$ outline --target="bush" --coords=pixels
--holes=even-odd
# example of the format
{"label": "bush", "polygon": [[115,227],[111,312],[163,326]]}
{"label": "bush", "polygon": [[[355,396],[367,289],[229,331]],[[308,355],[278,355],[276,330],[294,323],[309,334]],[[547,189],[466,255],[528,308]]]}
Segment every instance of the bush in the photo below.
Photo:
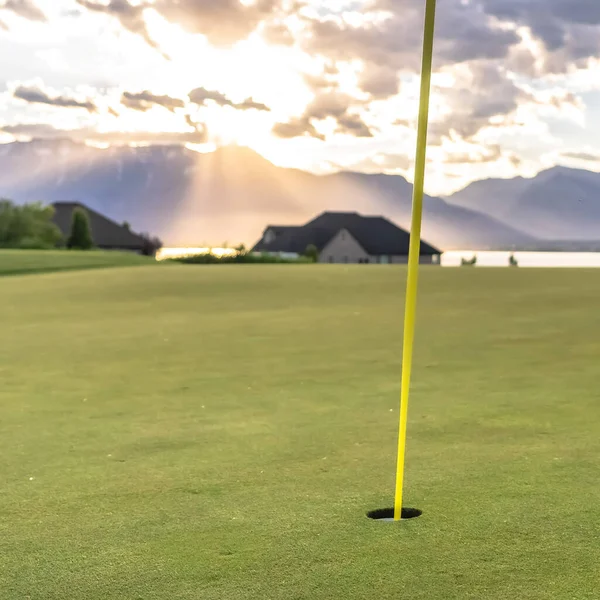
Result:
{"label": "bush", "polygon": [[309,244],[311,245],[308,245],[305,251],[304,256],[310,260],[315,263],[318,262],[319,257],[319,253],[317,247],[313,244]]}
{"label": "bush", "polygon": [[88,250],[93,248],[93,241],[89,219],[87,214],[83,209],[77,208],[73,211],[72,218],[71,232],[67,242],[68,249]]}
{"label": "bush", "polygon": [[33,203],[22,205],[17,205],[3,198],[0,202],[0,247],[9,248],[38,249],[47,249],[56,247],[62,241],[62,235],[60,230],[52,221],[54,213],[54,208],[50,206],[45,206],[40,203]]}
{"label": "bush", "polygon": [[238,251],[234,254],[221,256],[217,256],[209,252],[190,256],[173,258],[167,260],[187,264],[305,264],[311,261],[305,257],[300,257],[296,259],[286,259],[278,256],[265,253],[259,254],[254,254]]}
{"label": "bush", "polygon": [[475,255],[471,258],[473,259],[468,260],[464,258],[461,259],[461,265],[464,266],[475,266],[477,262],[477,256]]}

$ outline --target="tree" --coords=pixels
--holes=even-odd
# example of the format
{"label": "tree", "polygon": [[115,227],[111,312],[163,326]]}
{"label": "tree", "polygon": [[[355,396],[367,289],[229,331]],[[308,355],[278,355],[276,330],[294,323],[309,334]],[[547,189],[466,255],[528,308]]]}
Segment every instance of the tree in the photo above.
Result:
{"label": "tree", "polygon": [[83,209],[77,208],[73,211],[72,218],[71,232],[67,242],[67,247],[70,249],[87,250],[93,248],[93,241],[91,229],[87,213]]}
{"label": "tree", "polygon": [[317,262],[318,262],[319,257],[319,253],[317,247],[313,244],[309,244],[304,252],[304,256],[309,259],[316,263]]}
{"label": "tree", "polygon": [[139,236],[144,240],[144,242],[142,250],[142,254],[146,256],[156,256],[157,252],[162,248],[163,244],[161,240],[157,237],[153,237],[146,233],[144,233]]}
{"label": "tree", "polygon": [[52,221],[55,209],[51,206],[46,206],[40,203],[32,203],[18,206],[9,200],[0,199],[0,247],[13,248],[43,249],[56,247],[62,239],[61,231]]}

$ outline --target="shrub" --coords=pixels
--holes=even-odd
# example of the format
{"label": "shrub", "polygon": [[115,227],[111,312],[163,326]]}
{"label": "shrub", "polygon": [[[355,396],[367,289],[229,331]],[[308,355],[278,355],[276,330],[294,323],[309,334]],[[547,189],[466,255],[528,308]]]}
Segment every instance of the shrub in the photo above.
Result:
{"label": "shrub", "polygon": [[464,258],[461,259],[461,265],[464,266],[475,266],[477,262],[477,256],[475,255],[471,258],[473,259],[468,260]]}
{"label": "shrub", "polygon": [[87,214],[83,209],[77,208],[73,211],[72,218],[71,232],[67,242],[67,247],[70,249],[87,250],[93,248],[93,241],[89,219]]}
{"label": "shrub", "polygon": [[304,256],[310,260],[315,263],[318,262],[319,257],[319,253],[317,247],[313,244],[309,244],[304,252]]}
{"label": "shrub", "polygon": [[296,259],[288,259],[275,255],[271,255],[266,253],[256,254],[236,252],[236,254],[217,256],[209,252],[201,254],[183,257],[172,258],[168,260],[185,264],[304,264],[310,262],[306,257],[300,257]]}

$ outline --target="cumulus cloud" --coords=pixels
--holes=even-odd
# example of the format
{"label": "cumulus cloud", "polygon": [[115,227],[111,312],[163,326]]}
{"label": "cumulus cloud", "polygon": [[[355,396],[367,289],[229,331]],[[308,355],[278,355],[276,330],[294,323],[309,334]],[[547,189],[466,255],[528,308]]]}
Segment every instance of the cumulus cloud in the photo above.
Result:
{"label": "cumulus cloud", "polygon": [[56,128],[48,124],[34,123],[36,124],[19,124],[0,127],[0,131],[18,137],[25,137],[35,139],[68,139],[81,142],[89,141],[119,145],[134,144],[201,144],[207,141],[207,128],[197,124],[194,131],[184,132],[151,132],[145,131],[123,132],[119,131],[99,132],[91,128],[84,128],[68,130]]}
{"label": "cumulus cloud", "polygon": [[[145,11],[150,7],[169,22],[179,25],[190,33],[204,34],[213,45],[228,45],[246,38],[271,16],[282,11],[281,0],[257,0],[243,3],[238,0],[150,0],[133,3],[129,0],[111,0],[107,3],[99,0],[75,0],[82,6],[90,10],[111,15],[118,19],[124,28],[140,36],[153,48],[158,48],[157,43],[149,35],[145,18]],[[275,30],[271,29],[270,35],[275,36]],[[283,33],[281,28],[279,34],[281,38]]]}
{"label": "cumulus cloud", "polygon": [[265,22],[260,29],[261,34],[263,39],[271,45],[278,46],[294,46],[295,40],[294,34],[290,30],[288,26],[281,22]]}
{"label": "cumulus cloud", "polygon": [[228,45],[245,38],[259,27],[261,23],[276,13],[281,4],[280,0],[257,0],[243,3],[238,0],[157,0],[153,6],[157,12],[170,22],[180,25],[187,31],[205,35],[210,42],[216,45]]}
{"label": "cumulus cloud", "polygon": [[[387,87],[394,93],[393,83],[396,71],[418,72],[420,64],[420,57],[423,11],[423,3],[412,0],[380,0],[374,7],[390,12],[387,19],[370,20],[366,19],[360,24],[351,23],[341,18],[322,18],[314,17],[308,20],[311,35],[303,42],[307,50],[340,60],[360,59],[364,62],[366,75],[380,68],[379,77],[387,80]],[[457,0],[450,0],[439,5],[436,38],[436,67],[479,59],[500,59],[506,56],[511,45],[518,43],[520,39],[514,31],[494,28],[489,25],[490,18],[472,7],[473,3],[462,3]],[[381,72],[382,64],[386,66],[387,73]]]}
{"label": "cumulus cloud", "polygon": [[63,95],[52,96],[47,92],[37,87],[18,86],[13,92],[13,96],[26,102],[36,104],[42,104],[59,107],[68,108],[81,108],[86,110],[91,113],[97,112],[97,106],[90,100],[78,100],[69,96]]}
{"label": "cumulus cloud", "polygon": [[32,21],[45,22],[47,21],[46,15],[42,11],[35,3],[33,0],[6,0],[0,4],[0,10],[5,10],[10,11],[24,18]]}
{"label": "cumulus cloud", "polygon": [[371,129],[356,112],[351,112],[355,104],[364,104],[341,92],[329,90],[317,95],[305,110],[302,116],[294,118],[286,123],[277,123],[273,129],[273,133],[279,137],[288,138],[308,136],[323,140],[324,136],[315,128],[313,121],[321,121],[332,117],[337,123],[336,132],[357,137],[372,137],[373,133]]}
{"label": "cumulus cloud", "polygon": [[[506,88],[511,87],[509,72],[532,77],[567,73],[572,66],[584,67],[589,59],[600,56],[600,3],[596,0],[446,0],[438,5],[434,65],[437,71],[459,65],[486,64],[491,68],[506,67],[501,76],[507,80]],[[315,11],[302,17],[308,33],[298,41],[306,51],[336,61],[361,61],[364,67],[358,81],[358,87],[375,99],[383,99],[398,94],[398,81],[401,74],[419,73],[424,3],[417,0],[373,0],[362,5],[363,14],[349,19],[341,8],[338,14]],[[482,119],[485,112],[495,110],[489,102],[486,108],[478,101],[478,109]],[[511,111],[514,104],[510,101],[506,108]]]}
{"label": "cumulus cloud", "polygon": [[161,106],[173,112],[177,108],[182,108],[186,105],[183,100],[166,95],[155,95],[148,91],[137,93],[123,92],[121,102],[126,107],[143,112],[150,110],[155,105]]}
{"label": "cumulus cloud", "polygon": [[158,44],[151,37],[148,32],[145,17],[145,11],[153,5],[148,2],[143,2],[134,5],[129,3],[128,0],[111,0],[107,3],[100,2],[95,0],[75,0],[79,5],[93,12],[102,13],[115,17],[125,29],[135,34],[140,36],[153,48],[160,50]]}
{"label": "cumulus cloud", "polygon": [[456,75],[456,79],[452,87],[433,86],[433,91],[445,105],[447,110],[442,116],[431,119],[429,131],[431,145],[440,145],[443,137],[471,140],[484,128],[510,126],[518,124],[517,115],[519,107],[530,105],[542,111],[545,107],[560,111],[567,106],[576,109],[581,109],[581,101],[574,94],[566,92],[536,92],[517,84],[504,68],[497,64],[483,61],[471,64],[460,73]]}
{"label": "cumulus cloud", "polygon": [[364,69],[359,79],[359,87],[365,92],[375,99],[384,99],[396,95],[399,91],[399,71],[386,65],[381,65],[367,64]]}

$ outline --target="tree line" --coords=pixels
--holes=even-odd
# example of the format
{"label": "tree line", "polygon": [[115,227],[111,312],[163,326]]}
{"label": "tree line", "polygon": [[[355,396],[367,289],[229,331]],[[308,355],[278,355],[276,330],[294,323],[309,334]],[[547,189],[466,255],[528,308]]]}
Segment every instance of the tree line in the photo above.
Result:
{"label": "tree line", "polygon": [[[0,248],[23,249],[50,249],[64,247],[69,249],[90,250],[94,248],[94,241],[88,215],[84,209],[76,208],[73,212],[69,235],[65,237],[57,225],[53,222],[54,212],[54,207],[36,203],[18,205],[7,199],[0,199]],[[139,235],[144,241],[143,254],[155,255],[162,245],[160,241],[147,235]]]}

